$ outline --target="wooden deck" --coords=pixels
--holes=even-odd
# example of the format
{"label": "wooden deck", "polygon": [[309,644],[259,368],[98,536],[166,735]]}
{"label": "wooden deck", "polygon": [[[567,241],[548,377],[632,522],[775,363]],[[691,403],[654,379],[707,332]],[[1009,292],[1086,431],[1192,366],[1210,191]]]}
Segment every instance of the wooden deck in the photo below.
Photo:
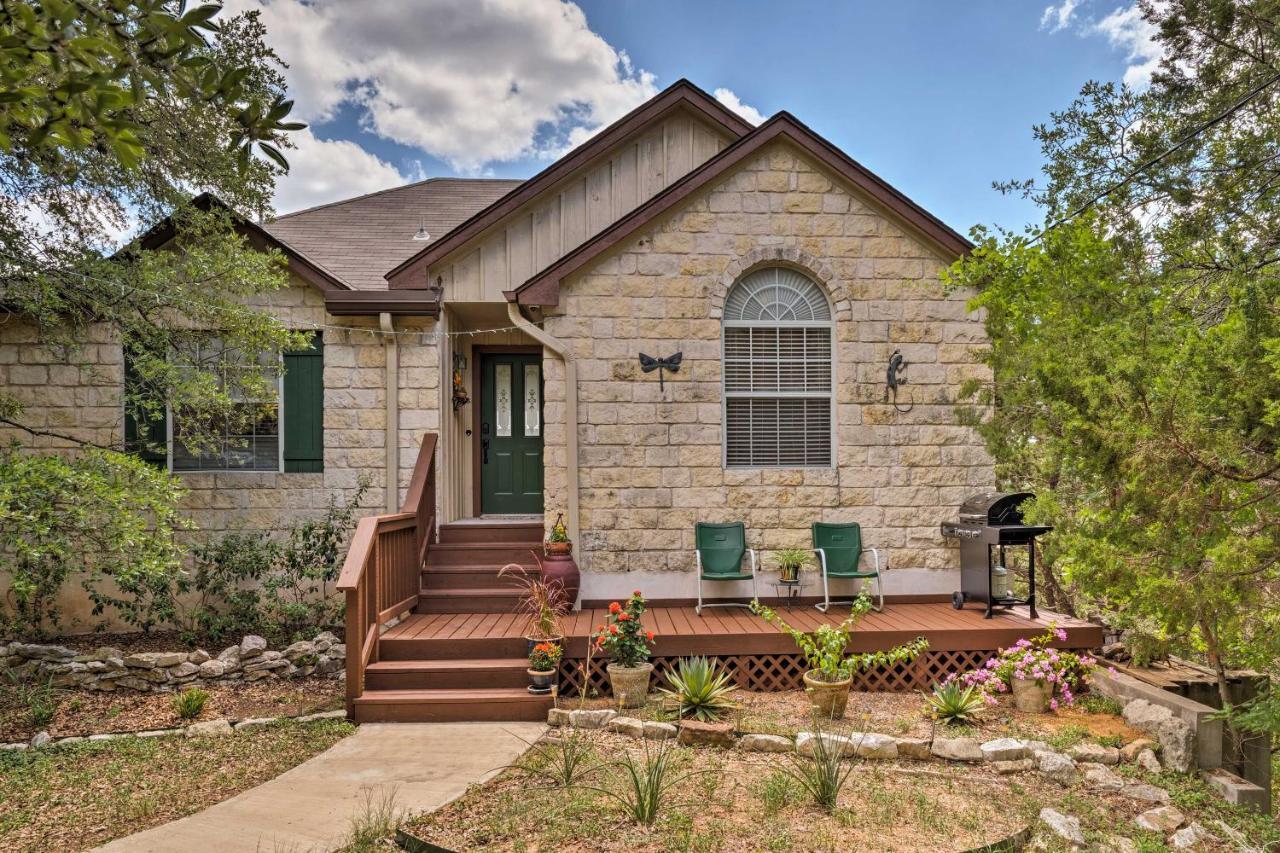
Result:
{"label": "wooden deck", "polygon": [[[1096,648],[1103,642],[1101,627],[1040,609],[1038,620],[1031,620],[1025,608],[1015,608],[986,620],[976,604],[958,612],[946,603],[889,603],[882,613],[871,612],[862,619],[852,637],[852,651],[882,650],[924,635],[929,641],[931,651],[990,651],[1042,633],[1052,622],[1068,631],[1067,641],[1055,644],[1067,648]],[[697,616],[693,607],[657,607],[650,608],[642,619],[645,627],[657,633],[652,652],[663,657],[697,654],[712,655],[795,654],[795,643],[779,630],[743,608],[711,608]],[[516,613],[414,614],[383,633],[382,640],[417,645],[469,647],[522,640],[528,619]],[[567,657],[584,657],[588,637],[606,618],[607,609],[595,608],[572,613],[565,621]],[[821,624],[838,624],[849,612],[837,606],[825,615],[811,606],[775,608],[785,621],[803,631],[813,631]]]}

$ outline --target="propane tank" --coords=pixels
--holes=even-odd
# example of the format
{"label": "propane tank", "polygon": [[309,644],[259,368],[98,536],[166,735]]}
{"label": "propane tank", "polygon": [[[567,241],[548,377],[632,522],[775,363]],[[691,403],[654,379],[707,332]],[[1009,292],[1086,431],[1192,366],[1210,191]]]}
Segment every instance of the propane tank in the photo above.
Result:
{"label": "propane tank", "polygon": [[1008,598],[1009,594],[1009,572],[1003,564],[998,564],[991,569],[991,586],[990,590],[991,598],[998,601]]}

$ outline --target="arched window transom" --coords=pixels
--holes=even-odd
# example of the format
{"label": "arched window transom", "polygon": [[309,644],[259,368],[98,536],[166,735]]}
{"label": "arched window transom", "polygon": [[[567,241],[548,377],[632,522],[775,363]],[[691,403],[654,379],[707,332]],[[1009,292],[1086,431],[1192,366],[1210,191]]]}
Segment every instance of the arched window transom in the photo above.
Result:
{"label": "arched window transom", "polygon": [[829,467],[832,463],[833,340],[831,307],[821,287],[810,278],[790,268],[772,267],[751,272],[734,284],[726,299],[723,326],[725,433],[725,463],[727,467]]}

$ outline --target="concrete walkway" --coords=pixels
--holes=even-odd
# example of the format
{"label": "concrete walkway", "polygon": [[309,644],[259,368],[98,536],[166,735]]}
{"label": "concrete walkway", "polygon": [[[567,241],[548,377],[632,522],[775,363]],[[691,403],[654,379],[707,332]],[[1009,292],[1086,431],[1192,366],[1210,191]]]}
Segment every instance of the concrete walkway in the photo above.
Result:
{"label": "concrete walkway", "polygon": [[193,815],[107,844],[98,850],[114,853],[185,853],[192,851],[265,853],[331,850],[349,831],[351,818],[361,813],[370,791],[377,802],[386,791],[395,790],[398,809],[410,814],[437,809],[463,794],[469,785],[489,778],[520,755],[546,729],[541,723],[508,723],[366,724],[322,754],[265,783]]}

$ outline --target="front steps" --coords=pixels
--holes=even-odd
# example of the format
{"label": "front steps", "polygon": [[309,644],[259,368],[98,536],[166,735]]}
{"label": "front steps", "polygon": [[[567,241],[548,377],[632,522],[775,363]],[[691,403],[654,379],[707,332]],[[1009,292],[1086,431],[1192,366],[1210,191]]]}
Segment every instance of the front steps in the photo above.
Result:
{"label": "front steps", "polygon": [[[397,638],[379,640],[378,659],[366,669],[364,694],[354,702],[356,722],[537,721],[545,720],[551,697],[529,695],[525,641],[486,637],[457,639],[435,637],[428,639]],[[439,526],[439,542],[431,546],[421,580],[417,613],[512,614],[519,608],[520,591],[511,580],[497,576],[503,566],[514,563],[536,574],[538,566],[534,553],[542,539],[542,522],[523,520],[513,521],[480,519]]]}

